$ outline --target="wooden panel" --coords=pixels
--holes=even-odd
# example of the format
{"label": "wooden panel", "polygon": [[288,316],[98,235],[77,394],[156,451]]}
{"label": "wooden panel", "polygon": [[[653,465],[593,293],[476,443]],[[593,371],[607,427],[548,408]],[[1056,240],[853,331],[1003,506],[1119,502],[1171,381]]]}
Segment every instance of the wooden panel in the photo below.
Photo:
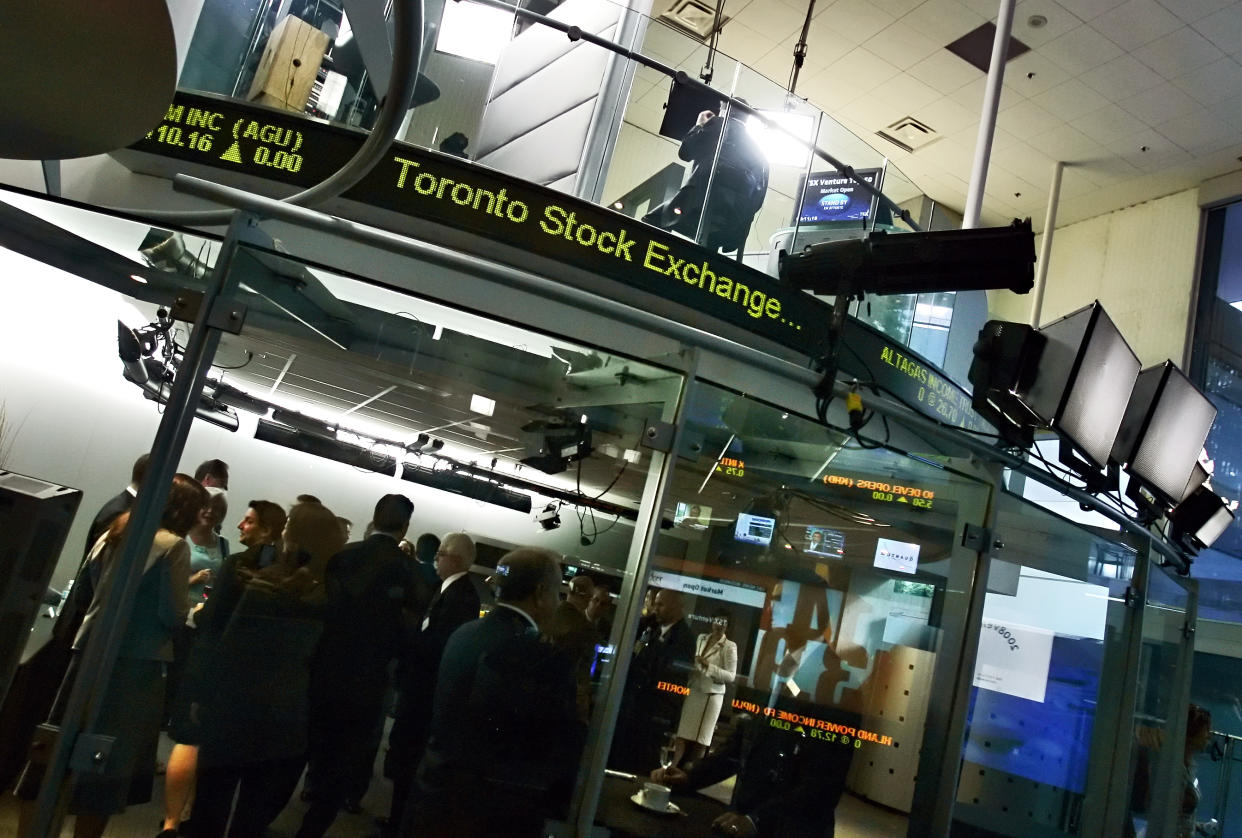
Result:
{"label": "wooden panel", "polygon": [[289,15],[278,22],[270,36],[247,96],[250,101],[269,106],[297,112],[304,111],[314,82],[329,42],[329,35],[296,17]]}

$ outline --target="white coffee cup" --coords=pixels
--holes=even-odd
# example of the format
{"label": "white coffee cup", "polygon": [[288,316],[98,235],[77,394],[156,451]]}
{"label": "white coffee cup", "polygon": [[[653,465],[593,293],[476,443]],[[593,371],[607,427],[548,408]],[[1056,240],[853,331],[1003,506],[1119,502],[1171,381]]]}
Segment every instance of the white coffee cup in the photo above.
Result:
{"label": "white coffee cup", "polygon": [[640,798],[643,806],[659,811],[667,810],[670,800],[671,791],[669,787],[652,782],[645,782],[640,793]]}

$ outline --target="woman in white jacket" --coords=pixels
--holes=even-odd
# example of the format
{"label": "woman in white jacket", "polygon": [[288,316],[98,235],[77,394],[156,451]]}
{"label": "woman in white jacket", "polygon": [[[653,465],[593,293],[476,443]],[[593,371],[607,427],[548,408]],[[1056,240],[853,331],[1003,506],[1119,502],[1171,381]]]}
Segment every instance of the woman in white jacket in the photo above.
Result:
{"label": "woman in white jacket", "polygon": [[728,612],[719,611],[713,615],[711,632],[697,636],[694,664],[688,683],[689,694],[684,701],[678,727],[673,765],[679,765],[689,746],[691,759],[703,757],[711,743],[716,724],[722,708],[726,686],[734,681],[737,669],[737,644],[726,636],[729,619]]}

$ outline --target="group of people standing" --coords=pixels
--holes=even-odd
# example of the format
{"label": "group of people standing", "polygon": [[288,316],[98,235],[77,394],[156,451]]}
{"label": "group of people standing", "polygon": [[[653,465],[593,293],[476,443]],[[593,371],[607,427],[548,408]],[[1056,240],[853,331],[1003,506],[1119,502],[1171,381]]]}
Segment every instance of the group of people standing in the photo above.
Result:
{"label": "group of people standing", "polygon": [[[160,730],[165,724],[174,746],[166,767],[165,816],[159,838],[261,838],[291,798],[304,771],[306,808],[297,836],[323,836],[341,809],[354,807],[365,792],[396,687],[395,716],[384,768],[394,787],[392,811],[382,825],[384,834],[516,835],[514,823],[536,823],[568,797],[586,724],[578,718],[574,663],[562,647],[542,642],[559,605],[560,557],[532,547],[506,554],[492,579],[498,606],[481,621],[479,592],[468,573],[475,560],[475,542],[463,532],[405,542],[414,503],[399,493],[380,497],[364,539],[347,544],[347,527],[315,497],[301,495],[288,511],[273,501],[251,500],[237,528],[242,550],[232,554],[218,528],[226,513],[227,465],[212,460],[193,475],[175,475],[94,728],[117,739],[103,772],[72,772],[66,796],[76,838],[102,837],[110,815],[151,800]],[[130,486],[102,508],[90,530],[91,543],[56,626],[69,660],[48,719],[59,723],[75,681],[81,653],[114,589],[115,562],[146,467],[145,455],[135,465]],[[460,796],[460,783],[511,802],[504,824],[479,822],[478,808]],[[31,762],[18,782],[25,831],[42,778],[39,764]],[[533,747],[533,738],[549,724],[573,729],[561,748]],[[453,824],[469,828],[459,834],[442,831]]]}

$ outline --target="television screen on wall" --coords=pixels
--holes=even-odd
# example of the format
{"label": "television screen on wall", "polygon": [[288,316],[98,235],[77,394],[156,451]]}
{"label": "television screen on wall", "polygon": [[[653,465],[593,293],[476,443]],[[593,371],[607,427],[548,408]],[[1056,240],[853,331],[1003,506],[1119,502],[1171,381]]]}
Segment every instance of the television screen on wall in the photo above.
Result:
{"label": "television screen on wall", "polygon": [[[806,179],[796,221],[798,225],[827,223],[845,221],[862,221],[869,217],[874,197],[853,179],[836,170],[809,173]],[[870,185],[880,189],[881,169],[859,169],[854,172]]]}

